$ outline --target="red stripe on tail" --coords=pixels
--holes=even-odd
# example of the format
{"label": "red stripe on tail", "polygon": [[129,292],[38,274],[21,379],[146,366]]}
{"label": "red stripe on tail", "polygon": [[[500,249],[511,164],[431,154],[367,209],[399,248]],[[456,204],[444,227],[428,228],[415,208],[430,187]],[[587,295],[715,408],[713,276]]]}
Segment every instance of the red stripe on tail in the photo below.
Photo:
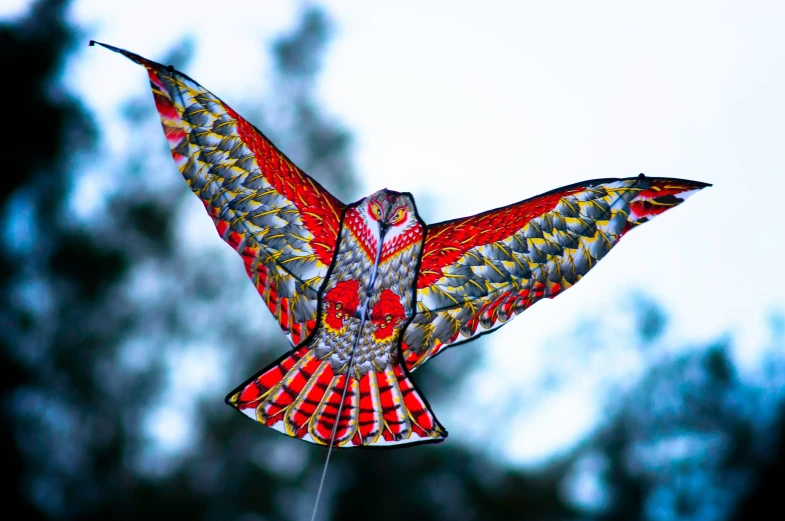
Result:
{"label": "red stripe on tail", "polygon": [[288,410],[285,416],[286,424],[286,430],[289,435],[301,438],[308,433],[308,425],[316,410],[323,398],[334,376],[331,365],[327,362],[320,362],[310,379],[290,408]]}
{"label": "red stripe on tail", "polygon": [[336,422],[338,426],[335,430],[334,445],[339,446],[344,444],[353,437],[357,429],[357,421],[359,390],[359,384],[355,378],[350,378],[342,406],[340,406],[347,376],[343,374],[334,378],[321,403],[317,408],[310,422],[310,432],[316,442],[323,444],[329,444]]}
{"label": "red stripe on tail", "polygon": [[305,345],[277,361],[227,397],[227,403],[260,422],[290,436],[325,445],[329,444],[335,427],[334,446],[357,446],[390,445],[429,441],[441,441],[447,435],[401,365],[389,366],[383,371],[369,371],[359,381],[353,376],[348,378],[348,387],[344,390],[347,380],[347,374],[335,375],[329,360],[321,360]]}

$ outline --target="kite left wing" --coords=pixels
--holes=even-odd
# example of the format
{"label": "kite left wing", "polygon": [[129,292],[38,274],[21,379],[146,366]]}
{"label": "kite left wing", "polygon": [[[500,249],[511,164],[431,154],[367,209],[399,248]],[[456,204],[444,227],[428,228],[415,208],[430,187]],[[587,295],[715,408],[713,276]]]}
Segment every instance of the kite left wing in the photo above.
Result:
{"label": "kite left wing", "polygon": [[408,369],[413,370],[444,349],[498,328],[542,298],[553,298],[579,281],[630,230],[684,201],[688,196],[709,185],[693,181],[646,177],[642,175],[634,178],[593,180],[561,188],[521,202],[473,216],[428,226],[417,284],[417,311],[405,333],[402,346],[403,357]]}
{"label": "kite left wing", "polygon": [[309,335],[316,325],[318,295],[332,261],[344,205],[283,155],[265,136],[218,98],[184,74],[122,49],[98,43],[104,47],[122,54],[147,69],[155,102],[174,160],[193,193],[201,200],[221,237],[242,256],[248,274],[270,310],[291,342],[296,346]]}

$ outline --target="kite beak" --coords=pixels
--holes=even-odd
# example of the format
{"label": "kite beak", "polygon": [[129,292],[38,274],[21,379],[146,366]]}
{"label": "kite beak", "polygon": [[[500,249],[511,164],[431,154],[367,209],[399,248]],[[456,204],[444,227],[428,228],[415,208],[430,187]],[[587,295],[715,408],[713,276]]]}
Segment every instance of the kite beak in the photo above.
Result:
{"label": "kite beak", "polygon": [[391,227],[389,223],[381,221],[378,221],[379,227],[380,238],[383,239]]}

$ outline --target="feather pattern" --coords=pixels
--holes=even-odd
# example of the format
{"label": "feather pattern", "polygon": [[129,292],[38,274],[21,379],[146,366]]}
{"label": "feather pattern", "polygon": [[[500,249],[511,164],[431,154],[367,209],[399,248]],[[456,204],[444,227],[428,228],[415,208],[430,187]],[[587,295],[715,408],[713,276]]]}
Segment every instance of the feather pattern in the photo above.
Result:
{"label": "feather pattern", "polygon": [[418,280],[416,313],[404,336],[403,359],[410,370],[415,369],[447,347],[471,340],[475,336],[495,330],[542,298],[553,298],[576,283],[610,251],[628,231],[682,202],[693,193],[709,185],[694,181],[641,177],[588,181],[555,190],[521,202],[474,216],[428,226]]}
{"label": "feather pattern", "polygon": [[318,293],[323,283],[334,252],[344,205],[315,181],[302,172],[259,131],[218,98],[184,74],[124,50],[100,44],[125,56],[146,68],[156,106],[174,160],[192,191],[203,203],[220,236],[242,256],[248,274],[270,310],[293,345],[297,345],[313,331],[316,321]]}

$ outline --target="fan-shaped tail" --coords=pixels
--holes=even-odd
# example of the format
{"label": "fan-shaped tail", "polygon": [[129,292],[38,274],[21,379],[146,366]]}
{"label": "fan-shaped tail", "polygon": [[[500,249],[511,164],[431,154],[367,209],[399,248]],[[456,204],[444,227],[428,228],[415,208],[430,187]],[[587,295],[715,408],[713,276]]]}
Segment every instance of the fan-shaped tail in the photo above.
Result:
{"label": "fan-shaped tail", "polygon": [[369,446],[387,446],[442,441],[447,434],[411,380],[401,364],[350,376],[347,387],[346,374],[335,374],[329,361],[316,358],[316,352],[305,346],[291,352],[274,363],[227,396],[226,402],[248,416],[287,435],[322,445],[328,445],[332,437],[334,447]]}

